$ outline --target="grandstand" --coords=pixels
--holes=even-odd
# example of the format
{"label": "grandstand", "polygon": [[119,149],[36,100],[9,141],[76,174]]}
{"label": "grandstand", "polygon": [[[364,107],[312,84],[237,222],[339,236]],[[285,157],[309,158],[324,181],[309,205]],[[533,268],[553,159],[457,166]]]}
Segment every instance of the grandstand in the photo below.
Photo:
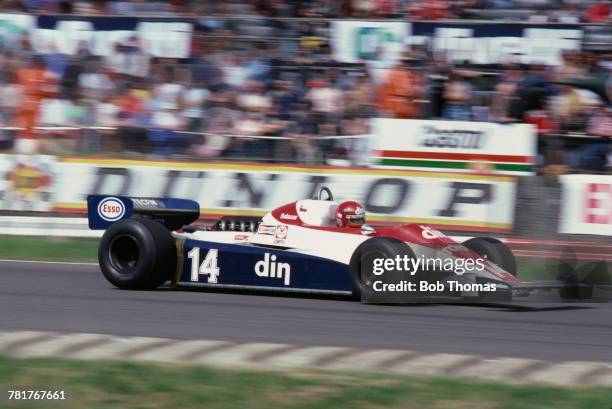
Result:
{"label": "grandstand", "polygon": [[29,1],[2,1],[0,44],[0,149],[7,152],[24,150],[59,155],[104,155],[205,160],[230,160],[345,165],[368,165],[368,146],[375,146],[377,135],[371,124],[373,118],[476,122],[500,124],[529,123],[537,135],[539,173],[563,173],[579,171],[609,172],[609,138],[612,134],[610,62],[611,58],[610,2],[593,1],[513,0],[402,1],[391,0],[206,2],[90,1]]}

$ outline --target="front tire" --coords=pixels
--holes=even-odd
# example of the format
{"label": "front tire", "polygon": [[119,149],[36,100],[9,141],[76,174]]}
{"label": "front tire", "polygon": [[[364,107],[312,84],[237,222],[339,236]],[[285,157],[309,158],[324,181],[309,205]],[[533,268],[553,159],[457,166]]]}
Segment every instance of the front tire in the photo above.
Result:
{"label": "front tire", "polygon": [[[349,268],[349,277],[352,288],[352,295],[354,299],[363,299],[368,296],[373,294],[372,286],[372,282],[382,276],[377,276],[373,273],[374,267],[374,260],[378,258],[385,259],[393,259],[398,255],[403,258],[405,254],[409,258],[415,258],[416,256],[406,243],[393,238],[379,237],[375,237],[367,240],[359,245],[353,254],[350,261]],[[394,281],[399,281],[404,274],[403,272],[395,272],[396,280]],[[387,281],[394,282],[393,278]],[[388,275],[394,273],[384,272]]]}
{"label": "front tire", "polygon": [[499,240],[489,237],[476,237],[461,243],[467,248],[484,257],[486,256],[487,260],[501,267],[501,268],[515,276],[517,276],[517,266],[515,257],[509,247]]}
{"label": "front tire", "polygon": [[125,219],[112,224],[105,232],[100,242],[98,253],[100,269],[108,281],[117,287],[123,289],[136,289],[141,290],[157,288],[172,277],[172,273],[176,270],[177,260],[177,254],[175,242],[167,228],[158,222],[146,219]]}

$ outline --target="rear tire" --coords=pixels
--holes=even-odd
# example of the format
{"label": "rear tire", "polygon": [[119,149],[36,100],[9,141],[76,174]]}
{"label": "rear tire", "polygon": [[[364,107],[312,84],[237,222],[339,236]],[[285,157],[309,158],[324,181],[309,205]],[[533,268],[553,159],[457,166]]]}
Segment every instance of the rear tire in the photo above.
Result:
{"label": "rear tire", "polygon": [[482,256],[486,256],[487,260],[501,267],[501,268],[515,276],[517,276],[517,266],[515,257],[509,247],[499,240],[489,237],[476,237],[463,242],[462,244],[469,249]]}
{"label": "rear tire", "polygon": [[125,219],[112,224],[105,232],[100,242],[98,256],[100,268],[107,280],[117,287],[123,289],[150,289],[157,288],[172,277],[177,265],[177,252],[175,242],[168,229],[159,222],[146,219]]}

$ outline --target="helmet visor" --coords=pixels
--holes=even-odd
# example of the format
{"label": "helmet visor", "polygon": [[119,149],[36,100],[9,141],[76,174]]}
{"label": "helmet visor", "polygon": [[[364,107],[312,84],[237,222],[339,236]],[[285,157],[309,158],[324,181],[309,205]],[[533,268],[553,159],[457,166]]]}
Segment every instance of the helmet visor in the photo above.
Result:
{"label": "helmet visor", "polygon": [[363,214],[359,215],[347,215],[346,218],[349,225],[356,226],[360,226],[364,224],[365,222],[365,218]]}

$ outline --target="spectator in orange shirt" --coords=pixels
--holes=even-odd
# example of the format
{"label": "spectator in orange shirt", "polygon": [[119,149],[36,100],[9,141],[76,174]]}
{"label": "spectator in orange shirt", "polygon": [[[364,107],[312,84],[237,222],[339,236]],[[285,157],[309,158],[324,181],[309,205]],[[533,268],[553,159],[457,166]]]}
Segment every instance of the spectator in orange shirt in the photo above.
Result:
{"label": "spectator in orange shirt", "polygon": [[47,77],[44,62],[40,57],[34,56],[31,64],[27,64],[17,70],[17,81],[20,87],[22,99],[17,114],[17,123],[19,127],[26,128],[23,134],[24,137],[30,138],[34,138],[35,136],[32,128],[36,126],[39,109],[42,100],[50,94],[51,79]]}
{"label": "spectator in orange shirt", "polygon": [[420,105],[415,101],[419,97],[423,81],[422,77],[408,67],[411,60],[408,58],[403,58],[396,66],[390,69],[387,77],[381,86],[379,96],[379,108],[388,116],[396,118],[410,118],[412,119],[420,117]]}

